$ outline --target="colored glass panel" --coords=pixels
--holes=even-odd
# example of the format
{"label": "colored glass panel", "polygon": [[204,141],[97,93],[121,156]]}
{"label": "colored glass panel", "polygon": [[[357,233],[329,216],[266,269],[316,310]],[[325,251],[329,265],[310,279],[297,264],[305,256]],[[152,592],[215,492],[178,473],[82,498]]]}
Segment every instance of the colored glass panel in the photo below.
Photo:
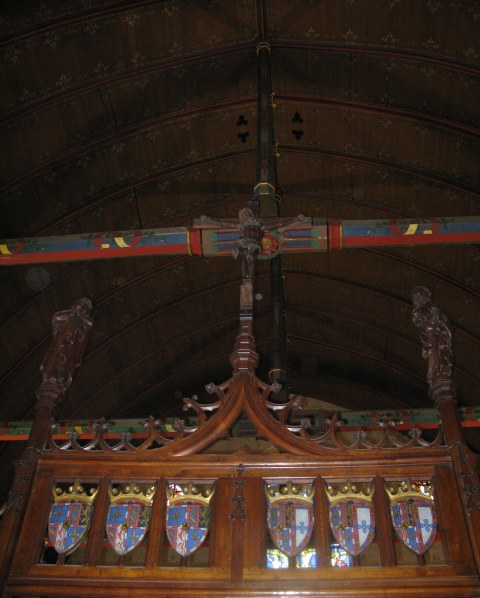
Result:
{"label": "colored glass panel", "polygon": [[204,542],[208,534],[210,519],[210,510],[208,503],[213,493],[213,485],[194,487],[193,482],[189,482],[187,486],[183,486],[174,483],[168,485],[167,494],[166,533],[169,543],[180,556],[187,556],[197,550]]}
{"label": "colored glass panel", "polygon": [[267,550],[267,568],[274,569],[285,568],[289,568],[289,560],[287,556],[277,548],[271,548]]}
{"label": "colored glass panel", "polygon": [[121,555],[128,553],[141,543],[147,532],[150,520],[151,507],[134,501],[126,500],[110,506],[107,518],[107,536],[112,546],[117,553]]}
{"label": "colored glass panel", "polygon": [[93,505],[87,505],[81,502],[66,499],[66,500],[53,505],[50,513],[48,530],[50,542],[54,547],[58,554],[63,554],[67,555],[74,551],[80,544],[87,534],[93,509]]}
{"label": "colored glass panel", "polygon": [[314,548],[305,548],[296,558],[296,568],[317,568],[316,556],[316,552]]}
{"label": "colored glass panel", "polygon": [[332,567],[351,567],[351,560],[349,554],[338,544],[331,544],[331,563]]}
{"label": "colored glass panel", "polygon": [[295,485],[290,481],[286,484],[267,484],[266,491],[268,503],[267,524],[273,542],[277,548],[290,557],[296,557],[308,546],[313,530],[313,488],[311,483]]}

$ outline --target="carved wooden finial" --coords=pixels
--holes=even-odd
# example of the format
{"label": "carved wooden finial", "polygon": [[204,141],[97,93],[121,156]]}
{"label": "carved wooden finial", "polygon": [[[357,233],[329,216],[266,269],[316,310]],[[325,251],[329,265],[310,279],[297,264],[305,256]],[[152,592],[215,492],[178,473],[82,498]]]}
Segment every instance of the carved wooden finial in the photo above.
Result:
{"label": "carved wooden finial", "polygon": [[89,315],[92,309],[92,304],[90,299],[84,297],[76,301],[70,309],[55,313],[52,319],[53,338],[40,367],[42,374],[42,383],[37,392],[38,398],[46,388],[64,393],[71,383],[74,371],[80,364],[86,344],[89,332],[93,325],[93,320]]}
{"label": "carved wooden finial", "polygon": [[412,295],[414,307],[412,314],[413,323],[419,328],[422,345],[422,355],[428,362],[427,380],[431,387],[442,381],[450,381],[452,370],[452,354],[450,325],[448,319],[440,309],[432,304],[430,291],[427,287],[417,286],[412,291]]}

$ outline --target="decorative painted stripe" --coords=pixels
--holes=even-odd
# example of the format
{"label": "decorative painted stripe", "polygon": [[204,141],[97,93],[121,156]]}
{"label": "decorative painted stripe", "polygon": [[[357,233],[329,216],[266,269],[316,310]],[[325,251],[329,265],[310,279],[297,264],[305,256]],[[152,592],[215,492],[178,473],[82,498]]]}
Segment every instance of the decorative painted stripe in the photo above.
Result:
{"label": "decorative painted stripe", "polygon": [[[193,255],[220,256],[229,255],[235,248],[240,231],[224,229],[190,229],[186,227],[115,232],[107,232],[77,235],[0,240],[0,265],[6,265],[152,255]],[[408,220],[347,220],[329,219],[327,224],[323,219],[314,219],[312,226],[273,229],[265,232],[265,239],[269,239],[260,258],[269,259],[280,253],[324,251],[358,247],[408,245],[480,243],[480,217],[443,218]]]}
{"label": "decorative painted stripe", "polygon": [[153,255],[169,255],[188,254],[201,255],[201,248],[200,231],[190,231],[186,228],[174,228],[170,229],[148,229],[136,231],[110,232],[89,234],[19,239],[0,240],[0,264],[7,265],[61,261],[69,261],[118,257]]}
{"label": "decorative painted stripe", "polygon": [[[392,420],[398,429],[409,429],[414,427],[429,428],[437,428],[439,420],[438,410],[433,409],[405,409],[401,410],[353,411],[344,411],[337,414],[344,425],[343,429],[350,427],[360,428],[374,427],[385,418]],[[132,438],[145,438],[146,434],[143,421],[136,419],[117,419],[111,423],[105,438],[115,438],[126,432],[130,434]],[[32,425],[32,421],[13,421],[0,423],[0,441],[12,440],[27,440]],[[59,424],[53,438],[64,439],[69,432],[75,431],[83,438],[93,438],[94,432],[91,421],[75,420],[77,421],[65,421]],[[458,410],[462,427],[471,427],[480,428],[480,407],[463,407]],[[332,412],[318,411],[312,410],[293,415],[293,423],[296,423],[296,418],[302,419],[307,417],[311,420],[314,427],[320,426],[325,416],[330,416]],[[167,419],[159,422],[159,427],[163,434],[175,433],[175,424],[174,419]],[[252,426],[246,421],[235,427],[241,435],[248,434]],[[186,425],[196,425],[196,418],[188,418]]]}
{"label": "decorative painted stripe", "polygon": [[449,243],[453,244],[468,243],[480,243],[480,218],[475,216],[470,218],[440,218],[409,220],[343,221],[342,234],[342,247],[356,247],[390,245],[416,245]]}

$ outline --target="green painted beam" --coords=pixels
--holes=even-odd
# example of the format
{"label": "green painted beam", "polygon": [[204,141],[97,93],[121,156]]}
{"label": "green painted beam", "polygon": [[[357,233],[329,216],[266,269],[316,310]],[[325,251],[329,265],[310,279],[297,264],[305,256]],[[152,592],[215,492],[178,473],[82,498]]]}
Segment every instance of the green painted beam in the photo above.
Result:
{"label": "green painted beam", "polygon": [[[336,412],[339,418],[343,423],[345,431],[357,427],[376,428],[378,423],[386,419],[395,422],[397,430],[407,430],[415,427],[428,428],[436,428],[438,424],[438,411],[434,409],[403,409],[405,410],[349,411]],[[105,437],[115,438],[119,437],[124,433],[129,433],[133,437],[141,438],[147,435],[145,426],[146,420],[136,419],[121,419],[109,421],[109,427]],[[27,440],[32,425],[31,421],[4,422],[0,426],[0,441],[18,441]],[[93,420],[66,420],[58,423],[54,437],[65,438],[69,432],[76,431],[81,437],[86,438],[93,435]],[[462,427],[480,427],[480,407],[464,407],[459,409],[459,414]],[[306,417],[310,418],[314,428],[322,427],[323,418],[333,414],[322,411],[309,410],[294,413],[293,421],[298,421]],[[164,434],[175,433],[174,417],[159,422],[160,429]],[[247,420],[241,421],[234,427],[233,432],[239,435],[247,435],[251,430]],[[187,425],[195,425],[195,418],[187,419]]]}

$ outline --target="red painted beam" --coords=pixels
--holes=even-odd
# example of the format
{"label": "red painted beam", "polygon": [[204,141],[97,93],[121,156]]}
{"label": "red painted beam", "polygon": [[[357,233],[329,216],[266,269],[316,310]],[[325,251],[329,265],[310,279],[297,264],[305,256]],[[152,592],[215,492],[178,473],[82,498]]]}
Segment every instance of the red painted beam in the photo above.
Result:
{"label": "red painted beam", "polygon": [[165,229],[147,229],[135,231],[110,232],[76,235],[19,239],[0,240],[0,265],[11,265],[95,259],[152,255],[202,255],[200,230],[190,230],[184,227]]}
{"label": "red painted beam", "polygon": [[[162,229],[148,229],[132,231],[93,233],[77,235],[0,240],[0,265],[11,265],[152,255],[190,255],[229,256],[236,245],[240,230],[235,228],[213,228],[177,227]],[[458,218],[356,220],[316,219],[306,218],[299,224],[285,225],[267,230],[262,241],[263,250],[260,257],[268,259],[280,253],[302,253],[321,252],[352,248],[411,245],[480,243],[480,217]]]}

